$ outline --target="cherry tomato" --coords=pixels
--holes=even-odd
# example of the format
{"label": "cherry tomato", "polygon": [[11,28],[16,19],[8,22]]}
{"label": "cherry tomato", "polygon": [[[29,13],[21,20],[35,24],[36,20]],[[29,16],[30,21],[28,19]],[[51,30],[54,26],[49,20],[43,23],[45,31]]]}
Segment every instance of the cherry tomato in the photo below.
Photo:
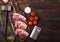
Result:
{"label": "cherry tomato", "polygon": [[31,16],[35,16],[35,13],[33,12],[32,11]]}
{"label": "cherry tomato", "polygon": [[28,22],[29,25],[33,25],[33,22],[31,21]]}
{"label": "cherry tomato", "polygon": [[32,17],[30,17],[29,20],[33,21],[35,19]]}
{"label": "cherry tomato", "polygon": [[38,20],[39,19],[36,15],[34,18],[34,20]]}
{"label": "cherry tomato", "polygon": [[33,21],[34,25],[37,25],[38,23],[38,21]]}

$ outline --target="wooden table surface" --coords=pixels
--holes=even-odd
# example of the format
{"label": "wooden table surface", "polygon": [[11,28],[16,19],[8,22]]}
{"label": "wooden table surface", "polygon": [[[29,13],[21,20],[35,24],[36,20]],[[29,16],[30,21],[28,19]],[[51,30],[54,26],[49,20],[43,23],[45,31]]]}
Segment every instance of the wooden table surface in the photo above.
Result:
{"label": "wooden table surface", "polygon": [[[35,42],[60,42],[60,0],[32,0],[31,5],[30,5],[32,8],[40,18],[40,20],[38,26],[41,27],[42,30],[38,38]],[[25,42],[33,42],[33,40],[28,40]]]}
{"label": "wooden table surface", "polygon": [[32,0],[30,7],[33,9],[40,18],[38,26],[41,27],[42,30],[37,40],[36,41],[27,39],[26,42],[60,42],[60,0]]}

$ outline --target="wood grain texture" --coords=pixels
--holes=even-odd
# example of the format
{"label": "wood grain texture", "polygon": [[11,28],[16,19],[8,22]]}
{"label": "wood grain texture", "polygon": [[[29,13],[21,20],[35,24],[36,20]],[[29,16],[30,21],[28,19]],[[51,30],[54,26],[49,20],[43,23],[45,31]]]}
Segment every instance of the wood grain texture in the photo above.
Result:
{"label": "wood grain texture", "polygon": [[[60,0],[31,0],[30,6],[32,9],[32,10],[36,12],[36,13],[40,18],[38,26],[41,27],[42,30],[37,40],[35,41],[33,39],[29,39],[29,37],[25,42],[60,42]],[[33,29],[33,28],[34,27],[30,28]]]}
{"label": "wood grain texture", "polygon": [[36,41],[28,40],[26,41],[29,42],[60,42],[60,1],[58,0],[32,0],[30,6],[36,13],[40,18],[38,26],[41,27],[42,30],[37,40]]}

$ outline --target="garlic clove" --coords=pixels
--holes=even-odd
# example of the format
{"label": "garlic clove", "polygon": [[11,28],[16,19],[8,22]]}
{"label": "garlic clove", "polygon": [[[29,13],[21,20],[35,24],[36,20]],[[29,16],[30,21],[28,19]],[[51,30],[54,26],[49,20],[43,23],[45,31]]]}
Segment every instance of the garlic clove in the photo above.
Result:
{"label": "garlic clove", "polygon": [[3,0],[4,3],[7,3],[9,1],[7,0]]}

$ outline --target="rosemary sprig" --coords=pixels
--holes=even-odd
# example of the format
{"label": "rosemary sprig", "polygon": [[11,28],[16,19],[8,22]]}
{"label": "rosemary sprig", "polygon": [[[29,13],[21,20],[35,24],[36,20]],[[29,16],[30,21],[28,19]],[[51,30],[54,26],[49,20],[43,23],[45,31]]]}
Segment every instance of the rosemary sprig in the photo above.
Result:
{"label": "rosemary sprig", "polygon": [[2,24],[2,11],[0,9],[0,21]]}

